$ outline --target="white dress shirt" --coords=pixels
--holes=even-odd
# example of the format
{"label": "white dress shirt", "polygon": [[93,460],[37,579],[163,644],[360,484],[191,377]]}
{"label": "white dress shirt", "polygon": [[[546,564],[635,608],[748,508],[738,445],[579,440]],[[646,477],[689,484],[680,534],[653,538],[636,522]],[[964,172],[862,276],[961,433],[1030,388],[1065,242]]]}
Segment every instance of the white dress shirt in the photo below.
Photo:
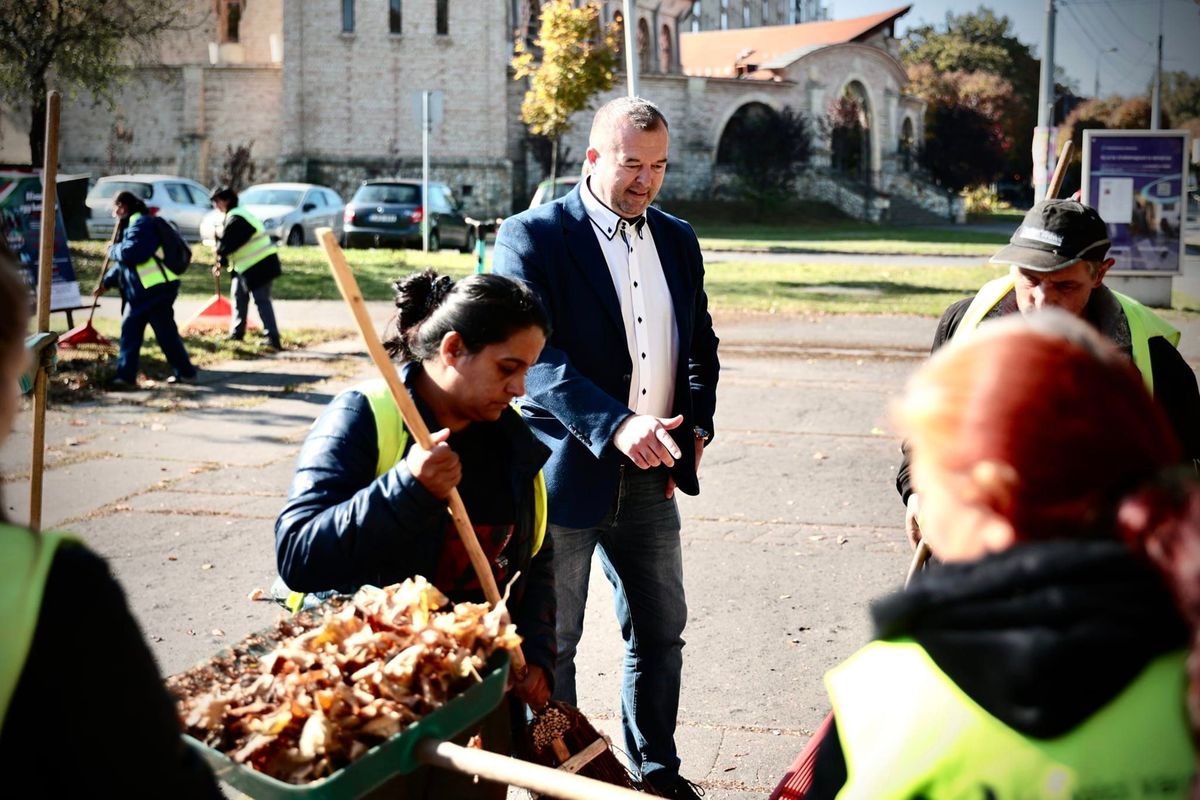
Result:
{"label": "white dress shirt", "polygon": [[628,406],[635,413],[666,417],[671,414],[679,349],[678,333],[671,294],[665,278],[657,249],[644,216],[632,221],[626,221],[606,206],[591,192],[589,179],[580,194],[606,261],[620,305],[632,368]]}

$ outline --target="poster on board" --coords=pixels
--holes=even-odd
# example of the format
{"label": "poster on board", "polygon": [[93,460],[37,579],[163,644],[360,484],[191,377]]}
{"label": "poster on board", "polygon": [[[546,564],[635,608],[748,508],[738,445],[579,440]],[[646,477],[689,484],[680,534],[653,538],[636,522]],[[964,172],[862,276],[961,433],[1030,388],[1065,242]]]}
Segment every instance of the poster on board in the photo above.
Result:
{"label": "poster on board", "polygon": [[1116,130],[1088,130],[1084,132],[1082,202],[1095,208],[1107,224],[1111,245],[1108,256],[1115,260],[1111,273],[1158,274],[1177,274],[1180,270],[1183,254],[1182,226],[1185,219],[1185,188],[1187,176],[1188,135],[1186,131]]}
{"label": "poster on board", "polygon": [[[2,170],[0,174],[0,234],[14,254],[32,293],[36,290],[38,271],[42,217],[42,184],[40,174],[32,171]],[[50,307],[52,311],[75,309],[81,306],[80,290],[73,268],[61,209],[56,208],[56,225],[53,256]]]}

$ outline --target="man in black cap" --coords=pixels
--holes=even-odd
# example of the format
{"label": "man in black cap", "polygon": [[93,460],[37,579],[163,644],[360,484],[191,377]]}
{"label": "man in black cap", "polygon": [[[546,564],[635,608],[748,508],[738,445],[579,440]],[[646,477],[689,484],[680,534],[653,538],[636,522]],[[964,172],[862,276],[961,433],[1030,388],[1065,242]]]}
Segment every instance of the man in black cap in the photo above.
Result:
{"label": "man in black cap", "polygon": [[[1048,200],[1034,205],[1006,246],[993,256],[990,262],[1010,266],[1009,274],[985,284],[975,297],[954,303],[944,313],[935,332],[933,352],[956,336],[968,336],[983,321],[1016,312],[1027,314],[1050,306],[1083,318],[1129,355],[1174,428],[1189,462],[1200,465],[1200,395],[1195,374],[1176,349],[1181,333],[1142,304],[1103,285],[1103,279],[1115,260],[1107,257],[1110,242],[1106,224],[1094,209],[1072,200]],[[914,547],[919,540],[919,496],[911,487],[908,456],[906,448],[895,484],[906,506],[906,531]]]}

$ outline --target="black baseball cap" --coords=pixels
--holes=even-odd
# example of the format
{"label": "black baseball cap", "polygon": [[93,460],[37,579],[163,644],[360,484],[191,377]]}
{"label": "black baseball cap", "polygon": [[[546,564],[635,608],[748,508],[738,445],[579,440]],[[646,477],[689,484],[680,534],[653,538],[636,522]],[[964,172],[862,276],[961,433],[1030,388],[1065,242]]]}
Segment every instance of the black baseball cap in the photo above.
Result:
{"label": "black baseball cap", "polygon": [[1033,206],[1025,216],[1023,222],[1010,239],[1010,243],[991,258],[990,263],[1007,264],[1039,272],[1052,272],[1071,266],[1080,261],[1102,261],[1106,256],[1110,243],[1106,225],[1096,210],[1072,200],[1056,199],[1044,201]]}

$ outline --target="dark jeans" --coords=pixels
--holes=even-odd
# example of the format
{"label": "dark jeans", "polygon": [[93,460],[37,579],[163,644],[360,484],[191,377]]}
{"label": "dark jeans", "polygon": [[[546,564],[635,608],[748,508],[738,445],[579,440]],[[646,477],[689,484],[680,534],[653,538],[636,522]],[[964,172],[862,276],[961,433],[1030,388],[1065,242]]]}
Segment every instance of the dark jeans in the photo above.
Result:
{"label": "dark jeans", "polygon": [[250,290],[245,280],[239,274],[235,273],[232,280],[232,293],[234,297],[234,310],[231,334],[240,337],[245,335],[250,296],[252,295],[264,328],[264,333],[271,342],[277,345],[281,342],[271,298],[271,287],[273,281],[269,281],[254,290]]}
{"label": "dark jeans", "polygon": [[680,765],[674,741],[682,667],[683,630],[688,616],[683,586],[679,514],[675,500],[664,498],[668,475],[665,469],[643,471],[627,465],[623,470],[613,505],[597,526],[581,530],[551,525],[555,554],[558,653],[555,698],[576,705],[575,656],[583,627],[591,558],[598,545],[601,565],[614,590],[614,605],[625,646],[622,688],[622,718],[625,746],[635,768],[645,776],[662,771],[676,775]]}
{"label": "dark jeans", "polygon": [[136,383],[140,353],[147,323],[151,328],[165,357],[178,377],[189,378],[196,376],[196,369],[191,363],[177,328],[173,314],[173,304],[178,294],[180,282],[173,281],[141,298],[139,303],[126,303],[121,328],[121,334],[116,377],[130,383]]}

